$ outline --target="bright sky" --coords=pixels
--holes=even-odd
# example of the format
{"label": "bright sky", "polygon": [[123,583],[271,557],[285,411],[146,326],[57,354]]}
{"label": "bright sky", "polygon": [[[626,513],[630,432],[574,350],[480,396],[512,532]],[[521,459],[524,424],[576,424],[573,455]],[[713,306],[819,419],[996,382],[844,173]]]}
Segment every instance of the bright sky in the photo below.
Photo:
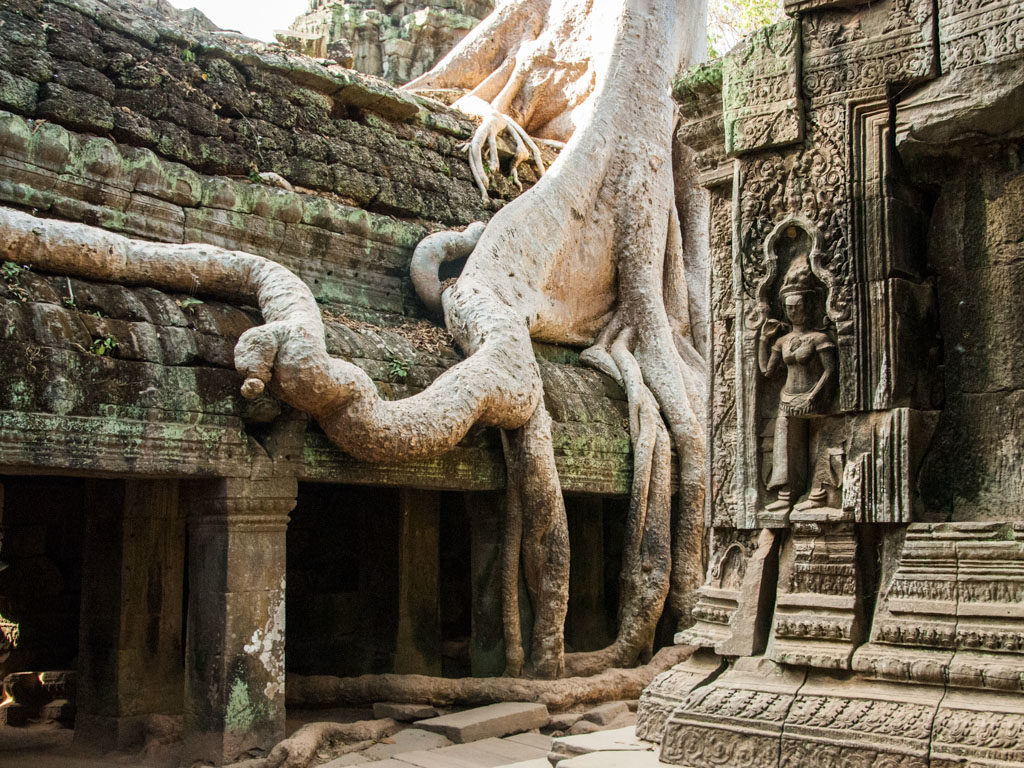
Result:
{"label": "bright sky", "polygon": [[296,17],[308,9],[308,0],[170,0],[171,4],[179,9],[197,8],[221,28],[239,31],[253,38],[270,42],[274,42],[273,31],[287,28]]}

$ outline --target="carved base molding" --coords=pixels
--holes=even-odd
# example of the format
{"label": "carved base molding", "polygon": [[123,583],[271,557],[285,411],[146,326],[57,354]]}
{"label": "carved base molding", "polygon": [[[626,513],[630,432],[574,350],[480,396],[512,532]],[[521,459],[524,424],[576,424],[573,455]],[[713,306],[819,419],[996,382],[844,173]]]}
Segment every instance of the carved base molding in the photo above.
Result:
{"label": "carved base molding", "polygon": [[654,742],[661,742],[665,729],[665,725],[669,718],[690,692],[699,686],[705,685],[717,676],[725,666],[725,660],[710,652],[698,651],[692,657],[657,676],[641,695],[637,712],[636,734],[639,738]]}
{"label": "carved base molding", "polygon": [[938,685],[903,684],[821,673],[808,673],[763,659],[745,658],[708,685],[692,690],[666,722],[660,760],[689,768],[921,768],[977,766],[1007,768],[1024,764],[1024,697],[1012,694],[949,689]]}
{"label": "carved base molding", "polygon": [[784,548],[775,610],[773,631],[768,654],[774,660],[781,663],[829,669],[849,669],[853,651],[861,641],[863,620],[860,581],[856,556],[857,542],[852,523],[825,523],[794,521],[792,537]]}

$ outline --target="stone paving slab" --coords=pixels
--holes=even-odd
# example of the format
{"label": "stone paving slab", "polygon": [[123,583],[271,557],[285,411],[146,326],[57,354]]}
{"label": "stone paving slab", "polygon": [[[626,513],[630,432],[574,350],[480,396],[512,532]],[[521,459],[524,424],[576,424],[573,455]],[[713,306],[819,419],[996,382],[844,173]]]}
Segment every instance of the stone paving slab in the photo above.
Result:
{"label": "stone paving slab", "polygon": [[515,733],[543,727],[549,719],[547,708],[542,704],[511,702],[505,702],[467,710],[460,712],[419,721],[416,727],[441,734],[458,744],[470,742],[491,737],[500,737]]}
{"label": "stone paving slab", "polygon": [[564,760],[557,763],[557,768],[669,768],[670,764],[661,762],[657,751],[633,751],[618,751],[596,752]]}
{"label": "stone paving slab", "polygon": [[510,741],[538,748],[546,752],[550,750],[553,741],[553,737],[534,732],[523,732],[525,733],[514,734],[506,737],[502,740]]}
{"label": "stone paving slab", "polygon": [[349,766],[364,765],[372,761],[359,753],[350,753],[341,756],[322,765],[320,768],[348,768]]}
{"label": "stone paving slab", "polygon": [[506,765],[501,768],[551,768],[551,765],[547,758],[540,758],[538,759],[530,760]]}
{"label": "stone paving slab", "polygon": [[[463,746],[490,753],[503,758],[508,762],[520,761],[546,757],[548,749],[498,738],[490,738],[471,743]],[[452,748],[453,752],[458,748]]]}
{"label": "stone paving slab", "polygon": [[407,728],[392,735],[386,740],[369,747],[361,753],[373,761],[393,757],[404,752],[428,750],[451,746],[452,742],[442,735],[415,728]]}
{"label": "stone paving slab", "polygon": [[560,759],[595,752],[624,751],[642,752],[655,750],[657,745],[637,738],[633,726],[580,735],[560,737],[553,740],[550,757]]}
{"label": "stone paving slab", "polygon": [[[448,752],[453,748],[449,747],[437,750],[406,752],[392,760],[403,768],[414,766],[418,768],[497,768],[509,761],[486,752],[472,753],[464,752],[458,755]],[[380,763],[371,763],[376,767]]]}

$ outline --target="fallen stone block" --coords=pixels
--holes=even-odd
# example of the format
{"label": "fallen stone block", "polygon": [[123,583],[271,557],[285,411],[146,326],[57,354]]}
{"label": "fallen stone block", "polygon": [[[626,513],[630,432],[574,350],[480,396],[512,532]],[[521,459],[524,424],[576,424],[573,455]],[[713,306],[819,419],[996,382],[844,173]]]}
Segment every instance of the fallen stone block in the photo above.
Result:
{"label": "fallen stone block", "polygon": [[654,751],[658,748],[655,743],[642,740],[637,737],[633,726],[617,729],[600,731],[595,733],[561,737],[554,739],[549,757],[553,764],[564,759],[594,752]]}
{"label": "fallen stone block", "polygon": [[437,710],[431,706],[419,704],[407,704],[392,702],[378,702],[373,705],[374,718],[391,718],[400,722],[410,722],[439,716]]}
{"label": "fallen stone block", "polygon": [[584,717],[581,713],[560,713],[552,715],[549,721],[547,728],[554,731],[567,731]]}
{"label": "fallen stone block", "polygon": [[572,725],[568,730],[569,735],[581,735],[595,733],[606,729],[602,726],[589,720],[582,720],[582,719]]}
{"label": "fallen stone block", "polygon": [[493,737],[498,737],[542,727],[547,724],[549,717],[547,709],[543,704],[504,702],[419,721],[416,727],[441,734],[458,744]]}
{"label": "fallen stone block", "polygon": [[615,701],[605,703],[586,711],[583,716],[583,719],[599,725],[608,725],[620,717],[629,714],[629,709],[625,701]]}

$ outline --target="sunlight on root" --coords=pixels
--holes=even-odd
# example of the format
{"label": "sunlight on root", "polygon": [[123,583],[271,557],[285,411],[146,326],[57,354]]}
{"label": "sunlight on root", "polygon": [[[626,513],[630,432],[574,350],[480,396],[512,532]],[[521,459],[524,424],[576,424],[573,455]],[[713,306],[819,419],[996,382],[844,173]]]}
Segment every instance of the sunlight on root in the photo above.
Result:
{"label": "sunlight on root", "polygon": [[[487,114],[483,115],[481,125],[477,127],[471,140],[459,147],[468,152],[470,166],[474,180],[485,202],[489,199],[488,190],[491,173],[499,170],[499,160],[497,144],[497,137],[503,130],[507,130],[515,141],[516,149],[511,168],[512,180],[521,192],[522,186],[518,176],[518,166],[525,161],[531,158],[540,176],[545,172],[543,160],[538,145],[529,135],[512,117],[492,110]],[[488,149],[488,165],[484,166],[483,153],[485,141]]]}

